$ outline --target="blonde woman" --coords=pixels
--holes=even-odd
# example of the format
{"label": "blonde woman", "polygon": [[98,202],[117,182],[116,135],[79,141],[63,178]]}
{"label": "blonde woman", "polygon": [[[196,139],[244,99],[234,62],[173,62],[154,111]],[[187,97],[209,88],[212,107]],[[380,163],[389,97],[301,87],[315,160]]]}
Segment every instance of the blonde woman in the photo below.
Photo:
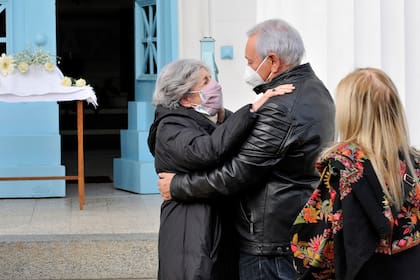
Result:
{"label": "blonde woman", "polygon": [[341,80],[337,88],[336,97],[336,120],[339,142],[325,151],[316,166],[322,175],[319,187],[315,191],[295,221],[292,230],[292,249],[301,279],[418,279],[420,272],[419,262],[420,258],[420,200],[419,166],[420,152],[409,146],[407,127],[403,109],[395,85],[383,70],[372,68],[362,68],[354,71]]}

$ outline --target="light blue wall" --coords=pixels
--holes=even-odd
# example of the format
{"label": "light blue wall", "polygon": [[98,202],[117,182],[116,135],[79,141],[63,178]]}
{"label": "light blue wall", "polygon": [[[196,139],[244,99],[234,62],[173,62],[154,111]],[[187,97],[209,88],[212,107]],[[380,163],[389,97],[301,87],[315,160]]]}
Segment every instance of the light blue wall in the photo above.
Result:
{"label": "light blue wall", "polygon": [[[12,37],[13,52],[17,52],[29,47],[35,48],[40,47],[51,52],[52,54],[56,54],[56,22],[55,17],[56,13],[55,0],[9,0],[9,2],[13,11],[12,19],[13,39]],[[38,39],[44,38],[44,42]],[[35,43],[37,42],[41,43],[38,45]]]}
{"label": "light blue wall", "polygon": [[[0,176],[65,176],[65,169],[61,164],[61,144],[59,132],[59,121],[58,106],[56,102],[18,103],[12,103],[0,102]],[[12,26],[7,26],[7,53],[12,54],[28,48],[36,49],[41,48],[53,55],[56,55],[56,19],[55,0],[8,0],[8,21]],[[0,197],[42,197],[65,196],[65,180],[56,181],[7,181],[0,182]]]}

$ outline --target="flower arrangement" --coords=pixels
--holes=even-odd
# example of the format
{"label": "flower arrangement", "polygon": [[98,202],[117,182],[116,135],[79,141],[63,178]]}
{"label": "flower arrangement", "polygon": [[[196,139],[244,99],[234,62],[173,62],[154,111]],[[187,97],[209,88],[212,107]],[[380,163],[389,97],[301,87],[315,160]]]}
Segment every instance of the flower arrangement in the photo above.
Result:
{"label": "flower arrangement", "polygon": [[[27,73],[29,70],[31,65],[41,65],[46,71],[50,72],[55,69],[55,65],[52,60],[50,55],[46,52],[41,49],[34,51],[30,49],[26,49],[12,56],[4,53],[0,57],[0,72],[3,76],[7,76],[13,73],[16,67],[20,73]],[[81,78],[77,80],[73,78],[65,76],[61,81],[61,85],[66,86],[73,86],[82,87],[86,86],[86,81]]]}
{"label": "flower arrangement", "polygon": [[77,79],[73,79],[75,78],[65,76],[61,81],[61,85],[66,86],[73,86],[82,87],[86,86],[86,82],[85,80],[81,78]]}
{"label": "flower arrangement", "polygon": [[0,71],[3,76],[6,76],[13,73],[16,66],[20,73],[25,73],[29,71],[30,65],[43,65],[45,70],[49,71],[49,72],[53,71],[55,66],[50,57],[50,55],[41,49],[34,51],[28,49],[20,52],[12,56],[9,56],[3,53],[0,58]]}

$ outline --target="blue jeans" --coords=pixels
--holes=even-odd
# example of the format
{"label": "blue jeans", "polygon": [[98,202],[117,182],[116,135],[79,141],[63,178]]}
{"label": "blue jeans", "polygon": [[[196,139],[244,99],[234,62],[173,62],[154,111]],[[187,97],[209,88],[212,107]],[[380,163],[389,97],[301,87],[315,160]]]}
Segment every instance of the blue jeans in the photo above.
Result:
{"label": "blue jeans", "polygon": [[239,261],[240,265],[239,269],[240,271],[240,279],[243,280],[295,280],[297,276],[293,264],[293,258],[291,254],[287,254],[275,256],[266,256],[248,255],[241,252]]}

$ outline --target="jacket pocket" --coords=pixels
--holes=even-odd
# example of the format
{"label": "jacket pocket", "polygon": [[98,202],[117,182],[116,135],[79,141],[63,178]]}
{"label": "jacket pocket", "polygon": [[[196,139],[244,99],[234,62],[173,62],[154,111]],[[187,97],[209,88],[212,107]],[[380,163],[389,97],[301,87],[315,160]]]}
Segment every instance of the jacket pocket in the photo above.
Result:
{"label": "jacket pocket", "polygon": [[245,209],[244,209],[242,201],[239,202],[240,205],[241,215],[243,219],[248,225],[249,229],[249,233],[254,234],[254,224],[252,214],[252,212],[250,212],[249,218],[248,215],[246,213]]}

